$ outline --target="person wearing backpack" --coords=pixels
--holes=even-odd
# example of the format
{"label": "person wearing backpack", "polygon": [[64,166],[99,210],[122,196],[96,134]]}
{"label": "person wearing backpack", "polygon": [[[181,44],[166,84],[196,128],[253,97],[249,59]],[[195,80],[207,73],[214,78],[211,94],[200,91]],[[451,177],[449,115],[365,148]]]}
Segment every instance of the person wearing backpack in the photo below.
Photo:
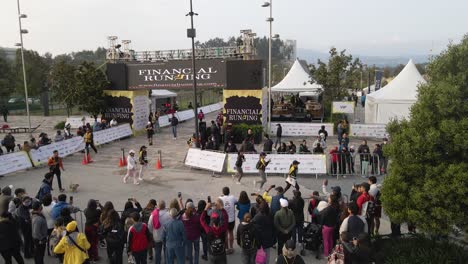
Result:
{"label": "person wearing backpack", "polygon": [[126,238],[124,228],[120,222],[120,218],[118,213],[112,208],[107,214],[106,219],[105,217],[101,225],[102,235],[106,242],[107,248],[106,246],[107,254],[108,258],[111,264],[123,264],[123,254],[124,242]]}
{"label": "person wearing backpack", "polygon": [[318,214],[316,209],[320,201],[319,191],[313,191],[313,193],[308,206],[308,211],[311,216],[311,222],[314,223],[318,223],[317,217],[317,213]]}
{"label": "person wearing backpack", "polygon": [[267,202],[262,199],[257,199],[258,204],[258,208],[257,212],[251,221],[251,222],[255,227],[259,241],[257,248],[265,253],[265,263],[269,263],[271,253],[271,249],[276,242],[274,223],[273,216],[270,212],[270,209]]}
{"label": "person wearing backpack", "polygon": [[292,239],[294,242],[303,243],[304,225],[304,212],[305,202],[303,198],[301,196],[301,192],[296,190],[293,190],[293,195],[294,195],[293,199],[289,202],[289,207],[292,211],[294,213],[295,219],[295,227],[293,228],[292,235]]}
{"label": "person wearing backpack", "polygon": [[380,188],[380,184],[377,184],[377,178],[374,176],[370,176],[368,180],[368,182],[370,185],[369,194],[374,201],[373,220],[375,220],[371,222],[371,228],[370,226],[371,234],[379,235],[380,221],[382,210],[382,204],[380,199],[381,195]]}
{"label": "person wearing backpack", "polygon": [[148,228],[153,237],[155,252],[155,264],[161,264],[162,256],[162,251],[165,246],[163,240],[163,230],[162,226],[164,226],[173,220],[169,214],[169,212],[166,208],[166,204],[164,200],[160,200],[157,204],[158,208],[154,209],[148,221]]}
{"label": "person wearing backpack", "polygon": [[217,212],[212,212],[210,221],[211,219],[212,224],[208,223],[205,219],[207,215],[207,211],[212,208],[212,204],[207,202],[205,209],[200,217],[200,222],[203,228],[207,235],[208,248],[210,263],[215,264],[227,264],[226,250],[226,246],[225,242],[226,238],[227,225],[222,225],[221,218]]}
{"label": "person wearing backpack", "polygon": [[141,222],[139,213],[132,213],[130,216],[135,223],[129,228],[127,238],[127,251],[128,255],[133,257],[135,261],[135,264],[147,264],[147,251],[150,246],[152,239],[151,235],[146,224]]}
{"label": "person wearing backpack", "polygon": [[359,210],[358,214],[366,218],[367,223],[368,227],[368,232],[370,235],[371,231],[370,229],[371,225],[371,224],[374,219],[375,208],[375,204],[374,200],[369,194],[370,187],[369,183],[365,182],[363,182],[360,186],[360,190],[361,194],[358,198],[356,202]]}
{"label": "person wearing backpack", "polygon": [[258,239],[256,236],[255,228],[251,221],[251,217],[250,213],[244,213],[243,220],[238,227],[237,232],[237,243],[240,247],[242,249],[241,253],[242,263],[245,264],[255,264],[255,261],[258,243]]}
{"label": "person wearing backpack", "polygon": [[91,246],[86,237],[85,234],[78,232],[77,228],[77,224],[76,220],[71,222],[66,225],[66,235],[61,238],[60,242],[56,245],[54,249],[54,253],[59,254],[64,254],[63,260],[63,264],[69,264],[86,263],[88,258],[87,251]]}

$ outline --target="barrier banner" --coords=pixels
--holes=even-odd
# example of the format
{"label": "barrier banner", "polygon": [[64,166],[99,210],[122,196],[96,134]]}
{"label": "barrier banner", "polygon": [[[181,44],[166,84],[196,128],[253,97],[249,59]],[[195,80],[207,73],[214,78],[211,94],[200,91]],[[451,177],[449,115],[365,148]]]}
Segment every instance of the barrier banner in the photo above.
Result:
{"label": "barrier banner", "polygon": [[192,110],[187,110],[179,112],[176,113],[176,115],[179,120],[180,121],[184,121],[188,120],[192,118],[194,118],[195,115],[193,110],[191,109]]}
{"label": "barrier banner", "polygon": [[21,152],[16,152],[3,155],[0,156],[0,175],[5,175],[9,173],[26,169],[31,168],[32,166],[27,153],[23,151],[19,151]]}
{"label": "barrier banner", "polygon": [[[287,174],[290,166],[294,160],[300,161],[298,174],[323,174],[327,173],[326,164],[326,155],[302,154],[267,154],[266,160],[272,159],[266,169],[266,173],[270,173]],[[259,159],[259,154],[244,154],[246,160],[243,164],[243,169],[244,173],[258,173],[256,166]],[[237,154],[228,154],[227,163],[227,172],[232,173],[236,172],[235,167],[235,163],[237,159]]]}
{"label": "barrier banner", "polygon": [[388,134],[386,130],[386,125],[384,124],[350,124],[350,134],[351,136],[360,137],[368,137],[383,138],[387,136]]}
{"label": "barrier banner", "polygon": [[333,129],[333,123],[293,123],[271,122],[270,134],[276,137],[277,124],[281,124],[282,128],[282,137],[289,136],[318,136],[318,132],[321,128],[322,125],[324,125],[325,129],[328,133],[328,136],[334,136]]}
{"label": "barrier banner", "polygon": [[[95,123],[95,119],[91,117],[70,117],[66,119],[66,124],[70,122],[71,128],[76,129],[83,125],[83,118],[85,119],[84,122],[84,124],[88,123],[92,125]],[[100,122],[102,118],[98,118],[97,121]]]}
{"label": "barrier banner", "polygon": [[201,149],[189,148],[185,161],[185,165],[192,167],[209,170],[215,172],[222,172],[223,170],[226,154],[217,152],[205,151],[199,150]]}
{"label": "barrier banner", "polygon": [[42,164],[47,163],[48,158],[52,156],[54,150],[58,150],[60,157],[65,157],[79,151],[83,150],[85,145],[82,137],[77,136],[70,139],[64,140],[59,142],[55,142],[51,144],[43,146],[37,149],[33,149],[30,151],[31,159],[35,166]]}
{"label": "barrier banner", "polygon": [[113,141],[122,138],[130,136],[133,134],[132,130],[129,124],[123,124],[107,129],[98,131],[93,133],[94,141],[95,145],[99,145]]}
{"label": "barrier banner", "polygon": [[336,113],[353,114],[354,112],[354,102],[333,102],[332,105],[332,113]]}

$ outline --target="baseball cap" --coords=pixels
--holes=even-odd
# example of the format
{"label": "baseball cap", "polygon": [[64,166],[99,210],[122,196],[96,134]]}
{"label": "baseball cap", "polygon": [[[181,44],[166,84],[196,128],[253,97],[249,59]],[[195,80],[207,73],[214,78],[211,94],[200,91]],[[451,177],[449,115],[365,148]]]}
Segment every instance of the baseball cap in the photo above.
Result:
{"label": "baseball cap", "polygon": [[300,164],[300,162],[296,160],[295,160],[291,163],[296,164]]}
{"label": "baseball cap", "polygon": [[266,156],[268,155],[264,152],[262,152],[261,151],[260,156]]}
{"label": "baseball cap", "polygon": [[135,154],[135,151],[134,150],[130,150],[129,153],[130,155],[131,153]]}

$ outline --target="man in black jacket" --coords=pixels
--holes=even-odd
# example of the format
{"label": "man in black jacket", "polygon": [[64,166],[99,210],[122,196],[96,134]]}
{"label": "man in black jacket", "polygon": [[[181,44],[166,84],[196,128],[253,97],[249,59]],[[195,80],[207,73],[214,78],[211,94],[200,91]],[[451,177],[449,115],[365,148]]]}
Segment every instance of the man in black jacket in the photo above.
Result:
{"label": "man in black jacket", "polygon": [[171,124],[173,134],[174,138],[175,141],[177,138],[177,126],[179,122],[179,121],[176,116],[175,118],[175,116],[173,112],[171,119],[170,117],[169,121]]}
{"label": "man in black jacket", "polygon": [[0,218],[2,219],[0,222],[0,253],[4,259],[5,263],[12,263],[12,258],[15,258],[16,262],[20,264],[24,264],[24,261],[21,255],[20,250],[22,242],[18,228],[18,223],[12,215],[9,211],[8,213],[9,201],[8,197],[4,196],[0,196]]}
{"label": "man in black jacket", "polygon": [[[303,231],[304,223],[304,208],[305,204],[304,200],[301,196],[301,192],[296,190],[293,190],[293,198],[289,203],[289,207],[293,212],[295,217],[296,225],[293,229],[292,234],[292,238],[294,242],[299,241],[297,242],[302,243],[304,230]],[[297,235],[297,241],[296,238],[296,233]]]}
{"label": "man in black jacket", "polygon": [[281,145],[282,129],[282,128],[281,124],[277,124],[276,138],[275,145],[274,149],[275,148],[276,150],[277,146],[277,145]]}
{"label": "man in black jacket", "polygon": [[265,134],[264,137],[265,137],[265,141],[263,149],[264,152],[268,153],[272,152],[273,141],[270,139],[268,134]]}

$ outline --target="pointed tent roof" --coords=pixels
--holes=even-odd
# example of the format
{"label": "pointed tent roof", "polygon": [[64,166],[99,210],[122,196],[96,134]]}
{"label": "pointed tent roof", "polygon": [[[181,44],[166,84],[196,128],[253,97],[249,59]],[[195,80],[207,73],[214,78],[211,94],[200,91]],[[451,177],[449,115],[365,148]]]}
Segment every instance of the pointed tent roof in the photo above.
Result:
{"label": "pointed tent roof", "polygon": [[283,79],[283,80],[273,87],[271,88],[272,92],[313,92],[318,90],[322,88],[322,86],[316,83],[312,84],[310,83],[311,77],[309,73],[305,70],[300,61],[297,58],[296,60],[287,74]]}
{"label": "pointed tent roof", "polygon": [[410,59],[408,63],[398,75],[387,85],[381,89],[368,95],[366,100],[368,99],[375,102],[389,102],[391,101],[398,102],[407,101],[405,102],[413,101],[417,101],[417,93],[418,85],[427,83],[417,69],[413,61]]}

